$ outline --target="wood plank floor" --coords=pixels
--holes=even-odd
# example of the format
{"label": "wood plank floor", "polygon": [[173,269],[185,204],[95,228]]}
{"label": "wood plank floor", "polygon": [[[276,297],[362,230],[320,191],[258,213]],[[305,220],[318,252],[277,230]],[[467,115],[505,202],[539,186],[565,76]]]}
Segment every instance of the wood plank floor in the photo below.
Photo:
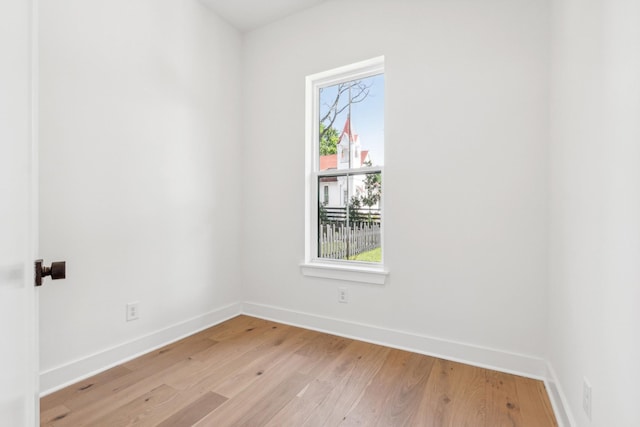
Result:
{"label": "wood plank floor", "polygon": [[41,399],[41,425],[46,426],[288,426],[371,426],[480,427],[521,426],[542,427],[557,426],[543,382],[321,333],[245,316],[240,316],[118,366],[47,396]]}

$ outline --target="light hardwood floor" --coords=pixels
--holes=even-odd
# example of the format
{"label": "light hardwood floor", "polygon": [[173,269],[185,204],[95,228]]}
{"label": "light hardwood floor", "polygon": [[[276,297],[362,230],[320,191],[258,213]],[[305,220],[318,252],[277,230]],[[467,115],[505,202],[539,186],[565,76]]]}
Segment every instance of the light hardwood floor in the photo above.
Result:
{"label": "light hardwood floor", "polygon": [[240,426],[418,426],[485,427],[518,426],[544,427],[557,425],[543,383],[539,381],[321,333],[245,316],[240,316],[94,376],[41,399],[41,425],[50,426]]}

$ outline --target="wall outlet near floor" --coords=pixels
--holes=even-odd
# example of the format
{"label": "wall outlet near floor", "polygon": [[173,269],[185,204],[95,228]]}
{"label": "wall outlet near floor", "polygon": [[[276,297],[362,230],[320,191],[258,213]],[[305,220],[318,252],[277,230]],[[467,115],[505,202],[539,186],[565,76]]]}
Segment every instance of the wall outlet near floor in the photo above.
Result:
{"label": "wall outlet near floor", "polygon": [[348,290],[347,288],[338,288],[338,294],[339,292],[338,298],[338,302],[343,303],[348,303],[349,299]]}
{"label": "wall outlet near floor", "polygon": [[131,321],[139,319],[139,303],[137,302],[133,302],[135,303],[130,303],[126,304],[126,321]]}
{"label": "wall outlet near floor", "polygon": [[592,389],[591,385],[587,379],[583,376],[583,408],[589,420],[591,421],[592,397]]}

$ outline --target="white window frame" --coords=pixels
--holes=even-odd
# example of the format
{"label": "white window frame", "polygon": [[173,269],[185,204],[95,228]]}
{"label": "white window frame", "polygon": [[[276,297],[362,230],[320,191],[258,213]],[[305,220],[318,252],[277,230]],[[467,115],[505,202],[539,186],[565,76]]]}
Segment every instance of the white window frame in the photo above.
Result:
{"label": "white window frame", "polygon": [[[367,60],[312,75],[306,76],[306,100],[305,123],[306,130],[305,169],[305,259],[301,267],[302,274],[308,276],[375,284],[384,284],[389,273],[385,266],[384,227],[384,195],[380,202],[382,259],[380,263],[371,263],[358,261],[336,260],[318,257],[318,212],[319,196],[318,178],[324,175],[332,176],[331,171],[324,173],[319,172],[319,89],[347,81],[360,79],[384,73],[384,56]],[[367,168],[358,168],[358,173],[375,172],[381,171],[383,189],[384,187],[384,166]]]}

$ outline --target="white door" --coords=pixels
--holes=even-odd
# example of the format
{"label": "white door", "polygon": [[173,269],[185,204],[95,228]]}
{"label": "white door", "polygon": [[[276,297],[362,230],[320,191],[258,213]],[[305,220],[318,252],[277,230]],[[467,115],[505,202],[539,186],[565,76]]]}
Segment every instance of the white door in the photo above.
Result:
{"label": "white door", "polygon": [[33,152],[35,145],[34,89],[32,85],[35,68],[32,64],[34,32],[32,26],[35,21],[32,15],[35,0],[0,0],[0,7],[0,424],[4,426],[34,426],[39,423],[38,408],[36,306],[36,298],[33,283],[33,265],[37,239],[36,220],[37,204]]}

